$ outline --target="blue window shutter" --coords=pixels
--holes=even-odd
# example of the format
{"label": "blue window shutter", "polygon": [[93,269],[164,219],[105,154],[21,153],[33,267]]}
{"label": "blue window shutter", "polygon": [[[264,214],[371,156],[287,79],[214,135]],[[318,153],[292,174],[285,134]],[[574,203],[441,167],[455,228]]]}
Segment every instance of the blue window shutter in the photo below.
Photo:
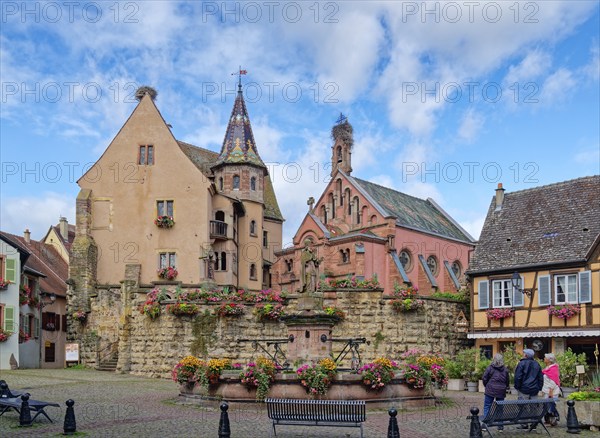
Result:
{"label": "blue window shutter", "polygon": [[478,281],[478,299],[479,309],[485,309],[489,308],[489,283],[486,279],[485,281]]}
{"label": "blue window shutter", "polygon": [[[524,305],[524,294],[520,291],[515,288],[513,288],[513,307],[519,307]],[[520,285],[521,285],[521,289],[524,289],[524,277],[520,276],[521,280]]]}
{"label": "blue window shutter", "polygon": [[546,306],[551,304],[551,276],[540,276],[538,279],[538,306]]}
{"label": "blue window shutter", "polygon": [[591,271],[584,271],[579,273],[579,303],[591,303]]}

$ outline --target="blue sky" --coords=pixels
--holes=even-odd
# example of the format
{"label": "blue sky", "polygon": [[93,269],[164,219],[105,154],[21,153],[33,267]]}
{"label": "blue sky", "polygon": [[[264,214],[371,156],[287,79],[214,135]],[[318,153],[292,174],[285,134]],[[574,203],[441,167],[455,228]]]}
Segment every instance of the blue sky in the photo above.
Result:
{"label": "blue sky", "polygon": [[240,65],[245,69],[246,99],[259,152],[269,166],[284,216],[284,244],[289,242],[306,210],[306,198],[320,196],[327,178],[331,144],[329,131],[342,111],[354,126],[353,174],[422,198],[431,197],[477,238],[495,187],[501,181],[508,192],[600,173],[599,2],[595,1],[493,2],[285,2],[9,2],[2,2],[0,65],[2,87],[0,229],[19,234],[27,227],[37,239],[63,214],[73,223],[78,176],[99,157],[137,104],[130,94],[140,85],[149,84],[158,90],[157,105],[178,139],[219,151],[234,98],[235,78],[231,75]]}

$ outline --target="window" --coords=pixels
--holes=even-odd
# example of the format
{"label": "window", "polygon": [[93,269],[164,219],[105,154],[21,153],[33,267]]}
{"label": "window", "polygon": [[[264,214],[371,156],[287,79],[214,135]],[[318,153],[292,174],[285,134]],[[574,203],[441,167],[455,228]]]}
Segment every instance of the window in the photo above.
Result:
{"label": "window", "polygon": [[290,260],[285,261],[287,269],[287,272],[292,272],[293,270],[293,259],[288,259]]}
{"label": "window", "polygon": [[461,273],[461,266],[459,261],[454,261],[451,266],[451,268],[457,279],[460,277]]}
{"label": "window", "polygon": [[250,223],[250,235],[255,236],[256,236],[256,223],[253,219]]}
{"label": "window", "polygon": [[263,246],[264,248],[268,248],[268,233],[267,231],[263,231]]}
{"label": "window", "polygon": [[399,255],[399,259],[406,273],[407,272],[412,268],[412,258],[410,252],[405,249],[401,251]]}
{"label": "window", "polygon": [[342,191],[342,183],[341,179],[338,179],[337,182],[337,193],[340,199],[340,206],[342,206],[344,205],[343,200],[344,202],[344,197]]}
{"label": "window", "polygon": [[506,307],[512,307],[512,296],[513,292],[512,281],[511,279],[507,279],[503,280],[499,280],[493,281],[493,308]]}
{"label": "window", "polygon": [[328,219],[327,210],[325,206],[323,205],[321,208],[322,216],[322,220],[324,224],[326,224],[328,223]]}
{"label": "window", "polygon": [[226,271],[227,269],[227,255],[225,251],[219,253],[215,253],[215,270],[219,271]]}
{"label": "window", "polygon": [[255,177],[251,177],[250,182],[250,189],[253,191],[257,190],[256,189],[256,179]]}
{"label": "window", "polygon": [[6,279],[5,266],[5,257],[4,255],[0,255],[0,278],[5,279]]}
{"label": "window", "polygon": [[427,264],[431,272],[434,276],[437,276],[438,272],[438,264],[437,260],[435,256],[429,256],[427,259]]}
{"label": "window", "polygon": [[340,249],[341,257],[341,263],[345,264],[350,262],[350,250],[348,249],[344,250],[343,248],[341,251]]}
{"label": "window", "polygon": [[223,177],[219,177],[219,190],[221,190],[222,191],[224,187],[224,182]]}
{"label": "window", "polygon": [[342,162],[342,150],[341,146],[338,146],[336,151],[337,153],[337,163]]}
{"label": "window", "polygon": [[256,280],[256,265],[251,263],[250,268],[249,276],[251,280]]}
{"label": "window", "polygon": [[355,196],[353,200],[356,216],[356,220],[355,218],[356,224],[360,224],[360,215],[359,200],[358,196]]}
{"label": "window", "polygon": [[220,211],[216,211],[215,216],[215,220],[223,222],[225,221],[225,214],[223,211],[219,210]]}
{"label": "window", "polygon": [[234,175],[233,178],[233,189],[235,190],[239,190],[240,186],[240,179],[239,175]]}
{"label": "window", "polygon": [[170,200],[161,200],[157,201],[157,216],[166,216],[173,217],[174,215],[174,201]]}
{"label": "window", "polygon": [[578,303],[577,294],[577,274],[571,274],[569,275],[554,275],[555,285],[555,304]]}
{"label": "window", "polygon": [[139,148],[139,157],[138,164],[141,165],[153,165],[154,163],[154,154],[153,145],[140,145]]}
{"label": "window", "polygon": [[162,269],[169,267],[171,267],[175,268],[176,266],[176,253],[174,252],[163,252],[159,253],[159,268]]}
{"label": "window", "polygon": [[348,189],[345,189],[345,193],[344,197],[346,198],[348,207],[347,212],[348,215],[351,215],[352,211],[352,205],[351,198],[350,200],[351,194],[350,189],[346,188]]}
{"label": "window", "polygon": [[335,219],[335,210],[336,206],[335,205],[335,201],[333,193],[330,193],[328,196],[329,199],[328,199],[331,210],[331,218],[334,219]]}

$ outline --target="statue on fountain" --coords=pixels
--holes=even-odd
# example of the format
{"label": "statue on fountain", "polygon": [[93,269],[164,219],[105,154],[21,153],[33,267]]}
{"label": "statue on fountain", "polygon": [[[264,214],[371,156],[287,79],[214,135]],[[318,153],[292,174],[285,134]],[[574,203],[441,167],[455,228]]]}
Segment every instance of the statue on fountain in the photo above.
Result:
{"label": "statue on fountain", "polygon": [[324,258],[319,258],[311,247],[311,241],[307,238],[304,242],[305,246],[301,253],[301,275],[302,283],[300,291],[302,295],[299,301],[299,306],[300,310],[321,310],[322,306],[322,295],[318,291],[319,267]]}

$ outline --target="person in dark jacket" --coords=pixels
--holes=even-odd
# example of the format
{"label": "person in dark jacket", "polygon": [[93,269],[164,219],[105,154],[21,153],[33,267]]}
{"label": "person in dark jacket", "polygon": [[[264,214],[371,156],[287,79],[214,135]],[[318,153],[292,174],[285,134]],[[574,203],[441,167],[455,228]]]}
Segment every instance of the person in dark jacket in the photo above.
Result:
{"label": "person in dark jacket", "polygon": [[[486,369],[482,377],[483,383],[485,387],[483,417],[485,419],[494,400],[500,401],[504,400],[509,384],[509,376],[508,371],[504,365],[502,354],[498,353],[494,357],[490,365]],[[501,425],[498,430],[504,430]],[[486,429],[485,424],[481,428]]]}
{"label": "person in dark jacket", "polygon": [[[535,352],[530,349],[525,349],[523,352],[524,356],[520,361],[515,369],[514,386],[518,393],[518,399],[525,400],[537,399],[538,393],[542,390],[544,381],[541,366],[533,359]],[[522,425],[521,428],[527,428],[527,425]],[[536,425],[532,425],[531,428],[534,429]]]}

